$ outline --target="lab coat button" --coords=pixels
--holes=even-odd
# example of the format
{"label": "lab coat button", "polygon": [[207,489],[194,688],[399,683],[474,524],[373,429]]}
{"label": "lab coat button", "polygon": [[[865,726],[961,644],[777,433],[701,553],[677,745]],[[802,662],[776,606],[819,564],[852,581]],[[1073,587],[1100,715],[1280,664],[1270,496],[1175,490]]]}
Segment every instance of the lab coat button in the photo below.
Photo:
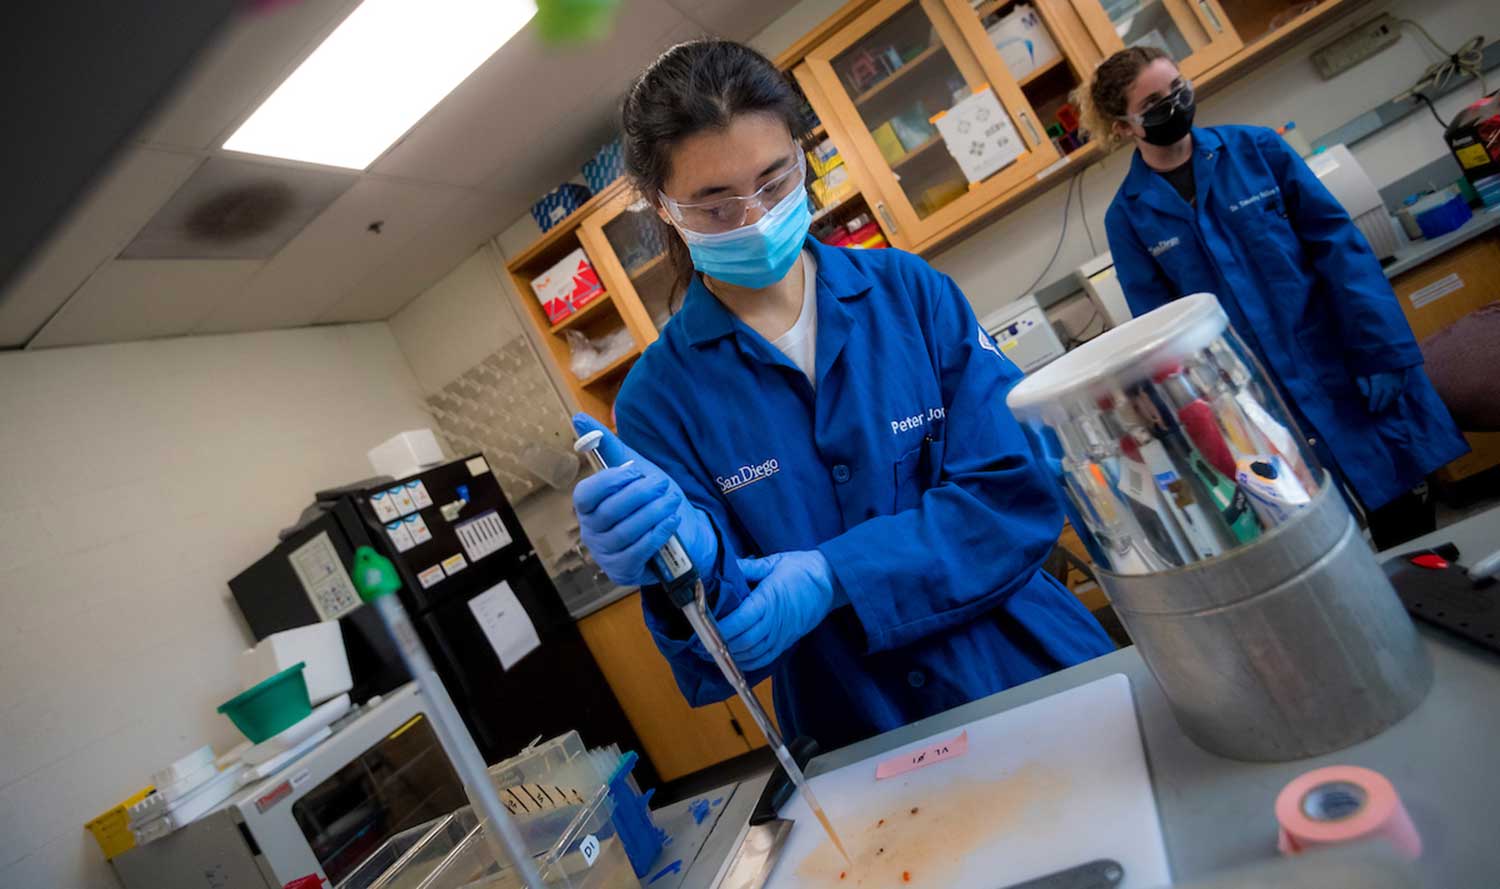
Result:
{"label": "lab coat button", "polygon": [[925,677],[924,673],[918,670],[909,671],[907,678],[909,685],[913,688],[922,688],[925,684]]}
{"label": "lab coat button", "polygon": [[1316,446],[1317,442],[1317,437],[1309,437],[1308,441],[1310,445]]}
{"label": "lab coat button", "polygon": [[832,467],[832,474],[835,482],[842,484],[849,481],[851,477],[851,472],[848,466],[844,464],[837,464]]}

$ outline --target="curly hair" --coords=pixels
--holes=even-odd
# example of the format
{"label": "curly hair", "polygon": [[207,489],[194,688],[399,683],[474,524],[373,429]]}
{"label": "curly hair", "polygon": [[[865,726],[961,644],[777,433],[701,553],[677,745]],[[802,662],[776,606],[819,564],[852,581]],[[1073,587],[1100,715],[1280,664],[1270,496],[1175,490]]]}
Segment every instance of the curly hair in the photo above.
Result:
{"label": "curly hair", "polygon": [[1098,65],[1091,76],[1075,93],[1073,98],[1079,108],[1083,130],[1108,151],[1118,147],[1125,141],[1115,131],[1112,124],[1123,119],[1127,111],[1126,94],[1142,70],[1158,59],[1171,59],[1167,53],[1154,46],[1141,45],[1124,49],[1110,56]]}

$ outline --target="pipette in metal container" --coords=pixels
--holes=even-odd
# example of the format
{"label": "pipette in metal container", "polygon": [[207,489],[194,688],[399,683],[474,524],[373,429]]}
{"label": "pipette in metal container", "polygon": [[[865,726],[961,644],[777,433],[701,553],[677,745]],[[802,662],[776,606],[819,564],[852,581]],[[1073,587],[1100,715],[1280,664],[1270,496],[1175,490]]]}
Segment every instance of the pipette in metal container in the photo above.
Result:
{"label": "pipette in metal container", "polygon": [[[810,788],[808,781],[730,654],[712,614],[708,609],[702,581],[675,533],[653,558],[651,563],[670,600],[679,607],[730,685],[736,692],[763,734],[776,757],[839,853],[849,862],[849,856],[826,814]],[[584,434],[575,442],[575,452],[587,455],[596,472],[609,467],[599,450],[604,433],[596,430]]]}
{"label": "pipette in metal container", "polygon": [[521,833],[500,800],[482,757],[440,678],[407,613],[394,593],[402,584],[392,563],[368,546],[362,546],[356,551],[353,575],[354,585],[365,602],[376,610],[396,645],[406,668],[429,703],[433,727],[443,749],[455,766],[475,815],[485,822],[484,834],[499,864],[509,863],[528,889],[544,889],[545,885]]}

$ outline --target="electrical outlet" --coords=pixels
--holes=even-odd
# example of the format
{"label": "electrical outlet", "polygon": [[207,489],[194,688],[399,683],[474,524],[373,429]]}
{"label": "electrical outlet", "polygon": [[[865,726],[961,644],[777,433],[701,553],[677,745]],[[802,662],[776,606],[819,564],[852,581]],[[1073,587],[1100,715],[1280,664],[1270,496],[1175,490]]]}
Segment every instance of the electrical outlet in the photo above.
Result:
{"label": "electrical outlet", "polygon": [[1311,53],[1311,60],[1323,79],[1327,80],[1371,57],[1398,41],[1401,35],[1399,24],[1390,14],[1382,14],[1354,28]]}

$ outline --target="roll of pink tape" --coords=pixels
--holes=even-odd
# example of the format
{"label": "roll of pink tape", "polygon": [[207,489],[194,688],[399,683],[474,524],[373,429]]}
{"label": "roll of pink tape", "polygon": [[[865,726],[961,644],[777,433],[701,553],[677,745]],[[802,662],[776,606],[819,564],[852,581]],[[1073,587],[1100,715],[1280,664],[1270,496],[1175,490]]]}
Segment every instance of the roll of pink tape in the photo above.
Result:
{"label": "roll of pink tape", "polygon": [[1275,811],[1280,828],[1278,845],[1283,854],[1293,855],[1314,848],[1372,839],[1383,840],[1408,859],[1418,859],[1422,850],[1421,839],[1391,782],[1375,771],[1355,766],[1332,766],[1311,771],[1291,781],[1277,796]]}

